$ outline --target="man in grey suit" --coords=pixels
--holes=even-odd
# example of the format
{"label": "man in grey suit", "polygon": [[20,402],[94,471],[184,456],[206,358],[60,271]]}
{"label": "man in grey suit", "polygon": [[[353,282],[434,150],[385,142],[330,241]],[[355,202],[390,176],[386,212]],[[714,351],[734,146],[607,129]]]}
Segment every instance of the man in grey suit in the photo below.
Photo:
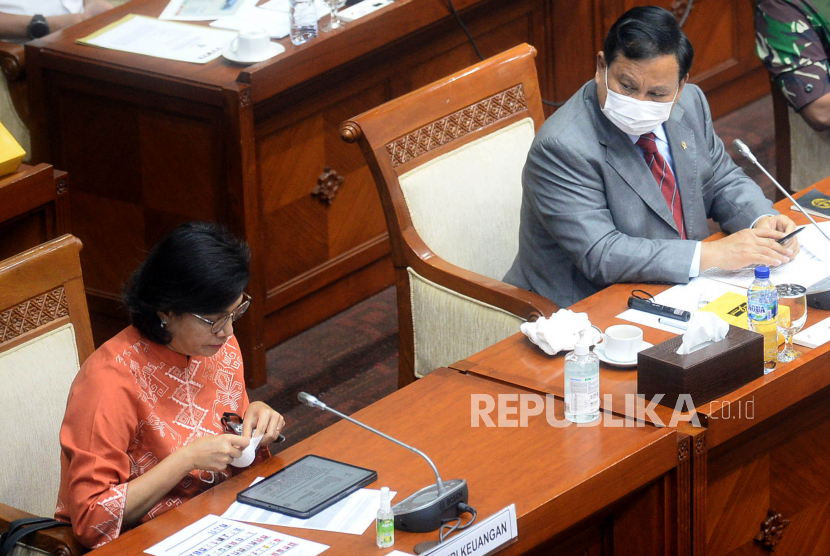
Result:
{"label": "man in grey suit", "polygon": [[[798,251],[797,240],[781,246],[775,242],[796,227],[790,218],[777,214],[758,186],[731,160],[714,131],[708,104],[699,88],[686,82],[693,57],[693,48],[669,11],[654,6],[629,9],[612,27],[597,60],[597,74],[545,122],[537,134],[524,167],[519,252],[504,281],[541,294],[566,307],[616,282],[658,282],[684,283],[707,268],[738,269],[750,264],[778,265],[789,261]],[[713,218],[729,235],[719,241],[700,243],[708,234],[707,216]]]}

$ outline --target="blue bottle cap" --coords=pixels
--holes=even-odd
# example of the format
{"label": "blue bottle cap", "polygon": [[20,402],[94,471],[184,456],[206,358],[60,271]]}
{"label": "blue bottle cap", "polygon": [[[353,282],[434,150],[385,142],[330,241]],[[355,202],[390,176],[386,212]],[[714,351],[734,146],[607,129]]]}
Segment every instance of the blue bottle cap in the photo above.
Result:
{"label": "blue bottle cap", "polygon": [[765,266],[759,266],[754,269],[755,274],[755,278],[760,279],[768,279],[770,275],[770,271],[769,267]]}

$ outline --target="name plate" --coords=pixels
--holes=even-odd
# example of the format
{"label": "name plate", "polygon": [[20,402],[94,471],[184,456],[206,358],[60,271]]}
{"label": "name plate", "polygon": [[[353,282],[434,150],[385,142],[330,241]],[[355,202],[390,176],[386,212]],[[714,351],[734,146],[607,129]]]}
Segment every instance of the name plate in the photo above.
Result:
{"label": "name plate", "polygon": [[493,552],[517,538],[517,521],[515,504],[512,504],[486,519],[477,525],[465,530],[456,536],[437,546],[427,554],[431,556],[482,556]]}

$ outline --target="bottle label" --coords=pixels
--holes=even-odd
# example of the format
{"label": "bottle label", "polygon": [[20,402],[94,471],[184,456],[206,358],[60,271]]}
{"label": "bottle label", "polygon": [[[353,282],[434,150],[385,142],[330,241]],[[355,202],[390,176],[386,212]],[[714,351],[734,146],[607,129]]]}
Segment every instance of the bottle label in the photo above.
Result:
{"label": "bottle label", "polygon": [[599,374],[586,377],[570,377],[570,393],[567,400],[568,411],[573,414],[590,414],[599,411]]}
{"label": "bottle label", "polygon": [[378,519],[376,522],[377,542],[380,547],[391,547],[394,543],[394,519]]}
{"label": "bottle label", "polygon": [[778,312],[778,304],[777,293],[774,289],[773,291],[749,292],[747,309],[750,322],[754,321],[756,322],[772,320],[776,320]]}

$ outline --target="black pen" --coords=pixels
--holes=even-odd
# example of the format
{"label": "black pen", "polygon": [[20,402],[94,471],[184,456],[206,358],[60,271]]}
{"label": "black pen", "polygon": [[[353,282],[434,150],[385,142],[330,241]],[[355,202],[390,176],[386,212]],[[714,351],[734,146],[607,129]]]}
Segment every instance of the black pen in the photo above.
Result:
{"label": "black pen", "polygon": [[796,235],[802,231],[806,228],[806,226],[797,229],[789,234],[778,240],[777,241],[778,244],[784,244]]}
{"label": "black pen", "polygon": [[660,316],[686,322],[690,320],[692,316],[690,312],[658,304],[646,299],[642,299],[633,296],[628,299],[628,307],[637,310]]}

